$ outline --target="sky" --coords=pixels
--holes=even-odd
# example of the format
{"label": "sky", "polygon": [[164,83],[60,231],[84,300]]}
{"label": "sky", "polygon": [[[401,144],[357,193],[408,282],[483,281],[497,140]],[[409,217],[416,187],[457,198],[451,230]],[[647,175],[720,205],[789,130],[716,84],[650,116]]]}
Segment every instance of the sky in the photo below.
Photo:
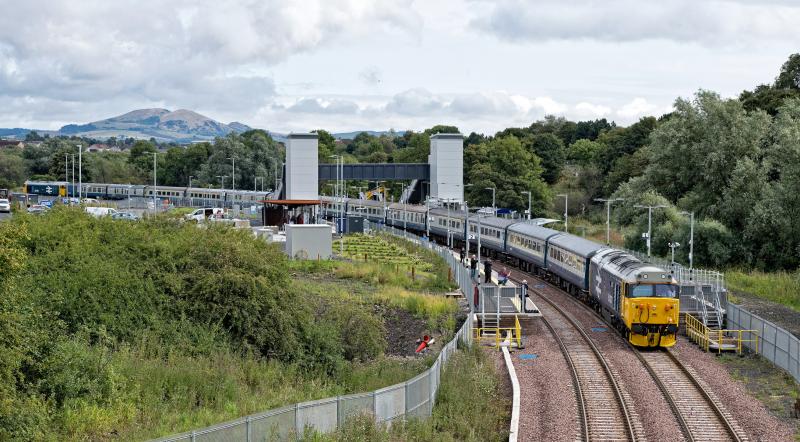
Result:
{"label": "sky", "polygon": [[421,130],[436,124],[456,125],[464,132],[493,133],[506,127],[525,126],[549,114],[578,119],[606,118],[627,126],[643,116],[667,113],[677,97],[689,98],[701,88],[729,97],[773,80],[788,55],[800,51],[800,2],[787,0],[568,0],[394,0],[283,0],[46,0],[0,0],[0,127],[56,129],[65,124],[95,121],[141,108],[191,109],[223,122],[236,121],[277,132],[306,131],[320,128],[335,132],[358,130]]}

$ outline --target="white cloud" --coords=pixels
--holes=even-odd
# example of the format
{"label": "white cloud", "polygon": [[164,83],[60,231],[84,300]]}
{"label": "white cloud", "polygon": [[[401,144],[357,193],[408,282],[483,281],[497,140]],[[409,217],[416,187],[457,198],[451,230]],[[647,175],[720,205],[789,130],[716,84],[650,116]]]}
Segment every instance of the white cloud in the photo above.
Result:
{"label": "white cloud", "polygon": [[615,112],[620,117],[625,121],[634,121],[640,118],[640,117],[652,115],[657,117],[671,111],[671,106],[663,107],[648,102],[645,98],[637,97],[624,105]]}
{"label": "white cloud", "polygon": [[[295,54],[316,50],[341,38],[419,27],[420,19],[408,8],[412,0],[361,2],[353,0],[311,0],[300,2],[286,2],[278,0],[179,0],[168,2],[153,0],[124,0],[109,2],[101,0],[28,0],[23,2],[2,1],[0,20],[0,95],[7,97],[31,97],[31,103],[56,102],[81,102],[88,106],[108,107],[108,102],[117,103],[117,112],[128,111],[121,104],[162,102],[171,108],[187,108],[214,113],[252,113],[277,94],[269,68]],[[26,111],[33,113],[33,120],[46,120],[47,109],[34,109],[32,103]],[[334,103],[329,110],[338,109],[341,103]]]}
{"label": "white cloud", "polygon": [[294,104],[285,109],[290,112],[314,114],[352,114],[356,113],[360,110],[359,105],[352,101],[337,99],[327,100],[308,98],[304,98],[299,100]]}
{"label": "white cloud", "polygon": [[566,2],[555,0],[541,0],[533,3],[521,0],[499,0],[492,3],[493,9],[490,13],[473,20],[477,27],[505,39],[514,41],[587,40],[617,42],[629,42],[660,39],[681,42],[695,42],[708,45],[726,45],[760,38],[797,40],[797,24],[800,20],[800,5],[789,1],[765,3],[753,1],[712,0],[699,2],[694,0],[664,0],[657,2],[645,2],[638,0],[610,0],[602,2],[591,0],[577,0]]}
{"label": "white cloud", "polygon": [[387,111],[403,115],[427,115],[435,111],[443,109],[444,103],[436,96],[429,91],[423,88],[418,88],[405,91],[395,95],[386,106]]}
{"label": "white cloud", "polygon": [[606,116],[611,113],[611,108],[607,107],[607,106],[585,102],[581,102],[574,106],[575,113],[581,116],[581,118],[601,118]]}

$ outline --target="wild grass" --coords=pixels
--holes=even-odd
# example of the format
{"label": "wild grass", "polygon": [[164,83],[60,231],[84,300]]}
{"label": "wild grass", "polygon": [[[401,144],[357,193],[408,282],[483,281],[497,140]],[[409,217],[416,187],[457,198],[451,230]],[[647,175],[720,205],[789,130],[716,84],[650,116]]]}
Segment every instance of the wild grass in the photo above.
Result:
{"label": "wild grass", "polygon": [[751,271],[733,270],[725,273],[728,288],[734,291],[747,293],[763,299],[785,305],[797,311],[800,311],[800,273],[778,272],[767,273],[758,271]]}
{"label": "wild grass", "polygon": [[510,405],[510,399],[501,394],[499,377],[503,375],[497,372],[493,363],[477,345],[455,354],[446,366],[441,377],[442,381],[431,419],[424,420],[412,419],[405,421],[393,422],[391,427],[376,425],[370,416],[361,416],[348,420],[344,426],[336,432],[328,435],[306,434],[303,440],[308,441],[434,441],[502,441],[508,439],[508,428]]}

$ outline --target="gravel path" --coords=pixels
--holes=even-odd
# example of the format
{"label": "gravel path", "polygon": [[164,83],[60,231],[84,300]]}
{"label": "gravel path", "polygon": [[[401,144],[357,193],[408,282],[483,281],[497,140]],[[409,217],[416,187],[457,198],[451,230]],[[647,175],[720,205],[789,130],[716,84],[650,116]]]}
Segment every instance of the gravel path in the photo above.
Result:
{"label": "gravel path", "polygon": [[[520,408],[519,441],[556,441],[579,440],[577,405],[570,371],[557,343],[542,321],[536,321],[533,327],[526,331],[525,348],[512,352],[512,358],[520,385]],[[536,354],[536,359],[522,359],[519,355],[531,355]]]}
{"label": "gravel path", "polygon": [[695,345],[682,337],[673,349],[674,353],[682,363],[692,368],[709,389],[727,408],[734,416],[738,424],[746,431],[752,442],[759,441],[795,441],[793,428],[769,413],[759,400],[747,394],[744,386],[730,376],[725,367],[715,361],[715,356],[711,353],[703,352]]}

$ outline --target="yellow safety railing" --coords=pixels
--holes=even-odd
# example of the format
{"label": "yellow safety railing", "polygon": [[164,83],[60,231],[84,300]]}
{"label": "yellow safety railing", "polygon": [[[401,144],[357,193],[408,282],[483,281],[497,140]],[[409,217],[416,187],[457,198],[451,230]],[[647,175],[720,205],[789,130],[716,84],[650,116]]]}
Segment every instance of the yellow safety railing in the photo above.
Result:
{"label": "yellow safety railing", "polygon": [[499,349],[501,342],[505,341],[504,334],[508,337],[510,337],[511,343],[516,343],[517,348],[521,348],[521,341],[522,329],[517,316],[515,314],[515,323],[513,327],[484,327],[474,328],[475,334],[474,338],[480,344],[482,340],[491,339],[488,337],[484,337],[483,334],[484,331],[494,332],[494,336],[490,338],[494,340],[494,347]]}
{"label": "yellow safety railing", "polygon": [[685,328],[687,337],[692,341],[696,343],[705,351],[713,350],[719,353],[729,350],[735,351],[738,355],[742,353],[744,343],[752,343],[751,349],[757,353],[758,351],[758,332],[755,330],[731,330],[723,329],[717,330],[711,329],[704,325],[701,320],[689,314],[685,314]]}

